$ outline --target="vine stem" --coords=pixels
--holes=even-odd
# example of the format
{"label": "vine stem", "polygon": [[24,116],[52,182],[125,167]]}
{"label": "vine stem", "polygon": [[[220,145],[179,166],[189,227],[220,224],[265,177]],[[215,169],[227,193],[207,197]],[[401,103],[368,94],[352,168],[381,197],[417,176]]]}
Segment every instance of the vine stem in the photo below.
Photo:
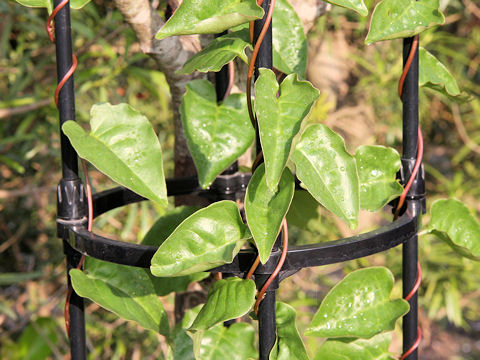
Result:
{"label": "vine stem", "polygon": [[286,258],[288,249],[288,227],[287,222],[285,217],[282,221],[283,243],[283,247],[281,256],[277,265],[275,269],[263,286],[259,292],[254,306],[254,310],[255,314],[258,314],[258,310],[260,302],[262,301],[266,291],[273,281],[277,276],[282,268]]}
{"label": "vine stem", "polygon": [[[250,60],[247,77],[246,95],[247,97],[247,105],[250,119],[254,128],[256,128],[256,124],[255,117],[253,111],[251,96],[251,89],[252,81],[256,59],[259,53],[260,47],[267,32],[272,19],[273,13],[274,8],[276,0],[271,0],[263,28],[262,29],[255,44],[253,52]],[[250,35],[253,43],[253,30],[253,21],[250,24]],[[260,0],[256,3],[260,5],[263,3],[263,0]]]}

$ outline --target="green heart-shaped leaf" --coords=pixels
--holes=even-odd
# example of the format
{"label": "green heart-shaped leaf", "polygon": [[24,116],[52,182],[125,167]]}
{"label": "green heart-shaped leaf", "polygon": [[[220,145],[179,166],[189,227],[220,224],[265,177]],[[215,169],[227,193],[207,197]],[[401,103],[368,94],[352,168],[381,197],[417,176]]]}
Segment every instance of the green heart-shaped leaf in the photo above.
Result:
{"label": "green heart-shaped leaf", "polygon": [[442,13],[439,9],[439,0],[423,0],[419,1],[413,0],[383,0],[376,5],[372,15],[370,27],[367,37],[365,41],[368,44],[379,41],[410,37],[420,33],[434,26],[440,25],[444,23],[445,19]]}
{"label": "green heart-shaped leaf", "polygon": [[204,188],[208,187],[218,175],[236,160],[252,144],[255,135],[249,119],[245,95],[241,94],[233,94],[227,97],[221,104],[217,106],[215,89],[211,83],[206,80],[195,80],[188,83],[186,87],[186,92],[183,98],[180,110],[184,133],[187,139],[187,143],[197,169],[200,186]]}
{"label": "green heart-shaped leaf", "polygon": [[189,329],[190,331],[207,330],[219,323],[240,317],[248,313],[254,304],[255,300],[256,287],[253,280],[245,280],[234,277],[216,281],[210,290],[209,289],[207,300],[193,323]]}
{"label": "green heart-shaped leaf", "polygon": [[91,133],[87,133],[75,121],[68,121],[62,126],[62,130],[68,138],[80,157],[87,160],[103,173],[118,183],[147,198],[163,205],[167,205],[167,197],[165,180],[163,171],[162,154],[161,147],[157,136],[147,118],[127,104],[113,105],[106,103],[92,106],[90,116]]}
{"label": "green heart-shaped leaf", "polygon": [[394,360],[395,358],[390,355],[388,349],[391,342],[391,335],[388,333],[377,335],[368,340],[362,339],[329,339],[323,343],[314,359],[317,360],[374,360]]}
{"label": "green heart-shaped leaf", "polygon": [[[24,6],[29,7],[42,8],[46,8],[50,15],[53,10],[53,0],[14,0],[18,3]],[[72,9],[79,9],[81,8],[91,1],[92,0],[70,0],[69,4]]]}
{"label": "green heart-shaped leaf", "polygon": [[293,197],[295,185],[293,176],[287,167],[284,171],[276,192],[271,191],[267,186],[265,172],[265,165],[261,164],[255,171],[248,185],[245,197],[245,209],[248,225],[250,229],[262,263],[263,265],[268,260],[274,243],[278,235],[282,221],[287,212]]}
{"label": "green heart-shaped leaf", "polygon": [[369,338],[383,331],[393,329],[397,319],[407,313],[409,309],[408,302],[402,299],[390,300],[390,294],[392,290],[394,281],[393,274],[385,267],[372,267],[353,271],[333,287],[323,300],[310,326],[304,334],[322,337],[354,337]]}
{"label": "green heart-shaped leaf", "polygon": [[401,161],[398,152],[394,149],[381,146],[362,146],[357,148],[355,156],[360,184],[360,205],[363,210],[376,211],[384,206],[394,198],[398,196],[403,192],[403,188],[396,179],[396,174],[399,170],[401,166]]}
{"label": "green heart-shaped leaf", "polygon": [[73,287],[76,293],[83,297],[89,298],[104,308],[127,320],[133,320],[145,328],[149,329],[168,337],[170,332],[167,315],[155,290],[154,282],[155,278],[145,269],[115,264],[87,257],[84,272],[73,268],[70,272]]}
{"label": "green heart-shaped leaf", "polygon": [[162,244],[154,255],[151,262],[151,271],[153,275],[161,277],[186,275],[210,269],[231,262],[247,239],[251,238],[248,228],[243,223],[236,203],[231,201],[220,201],[198,211],[182,222],[175,230]]}
{"label": "green heart-shaped leaf", "polygon": [[[174,209],[158,219],[147,233],[142,241],[142,245],[160,246],[183,221],[201,208],[196,206],[182,206]],[[164,296],[174,292],[181,292],[185,291],[190,283],[195,281],[199,281],[209,276],[209,273],[204,272],[188,275],[176,277],[167,277],[163,278],[155,277],[154,285],[159,296]]]}
{"label": "green heart-shaped leaf", "polygon": [[184,220],[193,214],[202,208],[198,206],[180,206],[167,213],[163,216],[157,219],[145,236],[142,241],[142,245],[160,246],[171,234]]}
{"label": "green heart-shaped leaf", "polygon": [[201,341],[197,359],[202,360],[217,360],[221,359],[238,360],[246,360],[258,358],[258,353],[254,346],[255,342],[255,330],[251,324],[240,322],[227,327],[220,324],[204,332],[200,331],[195,333],[195,337],[201,337]]}
{"label": "green heart-shaped leaf", "polygon": [[446,67],[433,55],[421,46],[419,49],[419,85],[436,91],[448,97],[449,99],[459,103],[463,103],[471,100],[471,95],[461,91],[455,79]]}
{"label": "green heart-shaped leaf", "polygon": [[433,203],[431,211],[431,220],[429,226],[429,231],[448,243],[457,253],[470,259],[480,261],[480,225],[470,212],[467,207],[457,200],[453,199],[440,199]]}
{"label": "green heart-shaped leaf", "polygon": [[353,228],[357,226],[359,209],[359,182],[355,160],[346,150],[343,139],[337,134],[324,125],[320,124],[315,124],[306,128],[292,154],[292,159],[295,163],[297,176],[303,184],[315,198],[319,202],[329,210],[348,223]]}
{"label": "green heart-shaped leaf", "polygon": [[[269,69],[261,68],[259,77],[255,83],[255,105],[258,122],[260,138],[266,168],[267,184],[270,190],[275,191],[282,175],[291,151],[293,137],[300,131],[301,122],[308,114],[315,101],[319,95],[319,91],[306,81],[299,81],[296,74],[292,74],[286,77],[279,87],[275,74]],[[281,96],[276,98],[279,91]]]}
{"label": "green heart-shaped leaf", "polygon": [[362,16],[367,16],[368,14],[368,9],[365,4],[363,0],[325,0],[326,2],[355,11],[356,12]]}
{"label": "green heart-shaped leaf", "polygon": [[241,24],[263,18],[264,11],[259,7],[256,0],[184,0],[172,16],[156,35],[157,40],[176,35],[203,34],[209,34],[220,33]]}
{"label": "green heart-shaped leaf", "polygon": [[272,21],[273,37],[272,41],[273,51],[273,66],[286,74],[296,73],[300,79],[305,79],[306,74],[307,52],[307,42],[302,22],[294,9],[287,0],[277,0],[275,4],[274,16]]}
{"label": "green heart-shaped leaf", "polygon": [[184,65],[179,73],[188,74],[196,70],[202,72],[217,72],[221,70],[223,66],[233,60],[238,56],[246,63],[249,62],[244,49],[248,48],[252,49],[249,38],[249,29],[242,29],[214,39],[203,49],[190,58]]}
{"label": "green heart-shaped leaf", "polygon": [[295,309],[289,305],[281,302],[276,302],[276,309],[277,340],[276,347],[270,354],[270,360],[309,360],[309,358],[302,340],[295,325],[296,313]]}

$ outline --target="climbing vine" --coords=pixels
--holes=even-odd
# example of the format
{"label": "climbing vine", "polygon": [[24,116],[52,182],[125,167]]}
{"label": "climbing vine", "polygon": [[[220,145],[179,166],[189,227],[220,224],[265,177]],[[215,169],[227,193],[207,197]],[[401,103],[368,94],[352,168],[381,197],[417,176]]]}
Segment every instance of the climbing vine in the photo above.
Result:
{"label": "climbing vine", "polygon": [[[357,227],[360,209],[376,212],[400,196],[396,217],[400,214],[411,181],[403,187],[395,177],[401,166],[400,156],[395,149],[382,146],[360,146],[352,156],[346,149],[343,138],[323,124],[304,124],[320,94],[306,79],[306,40],[299,17],[286,0],[272,0],[266,15],[257,0],[185,0],[155,36],[160,39],[178,35],[227,33],[214,39],[185,63],[181,73],[217,71],[236,60],[249,64],[245,94],[227,92],[219,103],[214,87],[208,80],[198,79],[187,83],[180,110],[184,134],[197,170],[199,186],[204,189],[212,185],[217,177],[253,145],[257,128],[262,151],[256,154],[252,169],[252,175],[243,200],[245,218],[236,202],[223,200],[201,209],[190,208],[175,213],[175,222],[167,224],[162,217],[144,238],[143,243],[158,246],[149,270],[122,266],[88,258],[83,269],[70,270],[73,287],[78,294],[91,299],[103,307],[166,337],[172,359],[256,358],[252,322],[237,322],[226,328],[221,323],[249,315],[254,320],[265,290],[281,269],[288,245],[288,225],[285,219],[293,201],[296,176],[304,189],[319,203],[353,228]],[[315,358],[337,359],[340,354],[347,359],[393,358],[389,352],[390,334],[397,320],[409,311],[408,302],[403,299],[390,299],[394,278],[386,267],[372,267],[351,272],[326,295],[305,334],[326,339]],[[105,103],[92,105],[89,132],[74,121],[67,121],[61,128],[79,155],[117,183],[162,206],[168,203],[160,142],[147,118],[127,104],[112,105]],[[469,96],[460,90],[450,72],[427,50],[418,46],[419,33],[445,22],[437,0],[381,0],[373,11],[366,43],[412,37],[416,39],[411,50],[411,58],[417,51],[420,59],[420,86],[432,89],[455,101],[468,101]],[[231,262],[244,246],[253,246],[259,254],[246,278],[219,279],[210,289],[206,303],[188,312],[180,323],[171,327],[159,297],[176,291],[184,291],[189,283],[205,278],[211,269]],[[432,206],[431,219],[425,230],[444,240],[459,254],[480,261],[480,225],[466,207],[454,199],[436,201]],[[274,359],[308,359],[309,355],[295,326],[295,311],[289,304],[277,302],[277,342],[270,356]],[[282,235],[282,255],[275,271],[258,294],[252,276],[259,263],[266,264],[280,232]],[[273,28],[273,65],[280,77],[272,69],[261,68],[253,85],[254,64],[270,21]],[[369,11],[362,0],[333,0],[327,2],[352,10],[361,16],[367,16]],[[46,7],[51,14],[54,10],[50,0],[17,0],[24,5]],[[253,22],[265,16],[265,26],[253,43]],[[421,161],[422,144],[420,132],[417,169]],[[409,62],[399,84],[400,97]],[[72,1],[71,6],[80,7],[89,1]],[[230,70],[230,86],[234,75]]]}

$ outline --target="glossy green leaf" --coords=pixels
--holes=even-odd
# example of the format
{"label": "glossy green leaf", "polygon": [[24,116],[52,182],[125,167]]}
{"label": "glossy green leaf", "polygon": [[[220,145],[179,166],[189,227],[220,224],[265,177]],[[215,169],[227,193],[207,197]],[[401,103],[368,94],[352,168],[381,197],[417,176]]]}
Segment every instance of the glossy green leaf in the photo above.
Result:
{"label": "glossy green leaf", "polygon": [[[42,8],[46,8],[49,14],[53,11],[53,0],[15,0],[15,1],[24,6],[29,7]],[[79,9],[81,8],[91,1],[92,0],[70,0],[70,7],[73,9]]]}
{"label": "glossy green leaf", "polygon": [[270,353],[270,360],[309,360],[309,358],[301,338],[295,325],[296,313],[295,309],[289,305],[281,302],[276,302],[276,315],[277,337],[276,348]]}
{"label": "glossy green leaf", "polygon": [[471,97],[466,93],[461,91],[455,79],[446,67],[433,55],[421,46],[419,49],[419,85],[422,87],[426,87],[436,91],[446,96],[451,100],[461,103],[471,100]]}
{"label": "glossy green leaf", "polygon": [[367,16],[368,14],[368,9],[365,4],[363,0],[325,0],[326,2],[355,11],[356,12],[362,16]]}
{"label": "glossy green leaf", "polygon": [[295,185],[294,178],[289,169],[287,167],[283,173],[276,192],[270,190],[267,186],[265,172],[265,165],[261,164],[255,171],[248,185],[245,197],[245,210],[248,224],[260,257],[262,264],[266,263],[270,255],[271,251],[279,232],[282,221],[287,212],[293,197]]}
{"label": "glossy green leaf", "polygon": [[300,79],[305,79],[306,73],[307,51],[307,43],[302,22],[294,9],[287,0],[277,0],[275,6],[274,14],[272,22],[273,34],[272,44],[273,48],[273,66],[279,70],[286,74],[291,74],[296,73]]}
{"label": "glossy green leaf", "polygon": [[248,115],[245,94],[233,94],[227,97],[221,104],[217,105],[215,89],[208,80],[195,80],[188,83],[186,87],[186,92],[183,98],[180,110],[184,133],[187,139],[187,143],[197,169],[200,186],[204,188],[208,187],[218,175],[234,162],[239,156],[243,154],[252,143],[255,135]]}
{"label": "glossy green leaf", "polygon": [[308,329],[305,334],[321,337],[354,337],[369,338],[383,331],[393,329],[397,319],[407,313],[409,309],[408,303],[402,299],[390,300],[390,294],[392,290],[394,281],[393,274],[385,267],[372,267],[353,271],[333,287],[323,300]]}
{"label": "glossy green leaf", "polygon": [[[174,209],[158,219],[147,233],[142,241],[142,245],[160,246],[171,234],[181,222],[200,209],[202,207],[192,206],[182,206]],[[185,291],[190,283],[195,281],[199,281],[209,276],[208,272],[203,272],[177,277],[164,277],[166,278],[155,277],[154,283],[157,295],[164,296],[173,292],[181,292]]]}
{"label": "glossy green leaf", "polygon": [[214,39],[203,49],[191,57],[184,65],[179,73],[185,74],[189,74],[196,70],[202,72],[217,72],[221,70],[223,66],[234,60],[237,56],[247,63],[248,59],[245,50],[247,47],[253,50],[252,46],[249,39],[249,29],[242,29]]}
{"label": "glossy green leaf", "polygon": [[[275,191],[277,187],[290,154],[294,136],[299,132],[302,120],[307,116],[319,95],[319,91],[306,81],[299,81],[296,74],[292,74],[286,77],[279,87],[275,74],[269,69],[260,68],[260,75],[255,84],[255,105],[257,116],[260,136],[266,167],[267,184],[270,190]],[[279,91],[281,96],[276,98]]]}
{"label": "glossy green leaf", "polygon": [[388,349],[391,342],[391,335],[388,333],[383,333],[375,336],[368,340],[362,339],[330,339],[324,342],[320,348],[314,359],[317,360],[394,360],[395,358],[390,355]]}
{"label": "glossy green leaf", "polygon": [[322,124],[315,124],[306,128],[292,154],[292,159],[295,163],[297,176],[314,198],[329,210],[348,223],[353,228],[357,226],[359,209],[359,183],[355,159],[346,151],[344,141],[340,136]]}
{"label": "glossy green leaf", "polygon": [[90,162],[102,172],[118,183],[147,198],[163,205],[167,205],[167,197],[165,180],[163,171],[162,154],[161,147],[157,136],[147,118],[127,104],[112,105],[108,103],[94,105],[91,109],[91,132],[87,133],[75,121],[67,121],[62,128],[64,132],[79,155]]}
{"label": "glossy green leaf", "polygon": [[470,212],[467,207],[457,200],[453,199],[440,199],[433,203],[431,211],[431,220],[429,226],[429,231],[448,243],[456,252],[470,259],[480,261],[480,224]]}
{"label": "glossy green leaf", "polygon": [[398,152],[394,149],[381,146],[362,146],[357,148],[355,156],[360,184],[360,205],[363,210],[376,211],[380,209],[393,199],[402,193],[403,188],[396,179],[396,174],[399,170],[401,166],[401,161]]}
{"label": "glossy green leaf", "polygon": [[236,203],[231,201],[220,201],[198,211],[181,223],[176,229],[163,243],[152,258],[151,269],[153,275],[161,277],[186,275],[210,269],[231,262],[247,239],[251,238],[248,228],[243,223]]}
{"label": "glossy green leaf", "polygon": [[253,280],[245,280],[234,277],[223,279],[215,282],[208,293],[207,300],[193,323],[189,329],[191,331],[206,330],[219,323],[229,320],[241,317],[250,311],[255,302],[255,298],[256,288]]}
{"label": "glossy green leaf", "polygon": [[255,331],[252,325],[244,322],[238,322],[226,328],[223,324],[219,324],[207,331],[198,332],[199,336],[201,332],[202,337],[199,352],[198,360],[217,360],[221,359],[236,360],[245,360],[258,358],[258,353],[254,346],[255,340]]}
{"label": "glossy green leaf", "polygon": [[439,0],[423,0],[419,1],[413,0],[383,0],[376,5],[373,13],[369,31],[365,41],[367,44],[379,41],[410,37],[420,33],[431,27],[443,24],[445,19],[439,8]]}
{"label": "glossy green leaf", "polygon": [[264,13],[262,9],[257,4],[256,0],[184,0],[172,16],[156,35],[156,39],[161,39],[175,35],[202,34],[209,34],[220,33],[226,30],[241,24],[262,18]]}
{"label": "glossy green leaf", "polygon": [[168,337],[169,333],[169,327],[167,315],[155,290],[154,279],[147,269],[119,265],[87,257],[84,271],[73,269],[70,272],[73,288],[79,295],[90,299],[106,309],[115,313],[122,318],[135,321],[142,326]]}
{"label": "glossy green leaf", "polygon": [[318,209],[319,206],[317,201],[312,197],[308,191],[296,190],[291,204],[288,212],[286,216],[289,225],[293,225],[301,229],[306,229],[308,224],[311,220],[318,219],[319,216]]}
{"label": "glossy green leaf", "polygon": [[183,221],[197,211],[202,208],[199,206],[181,206],[174,209],[158,219],[153,225],[142,240],[142,245],[160,246]]}

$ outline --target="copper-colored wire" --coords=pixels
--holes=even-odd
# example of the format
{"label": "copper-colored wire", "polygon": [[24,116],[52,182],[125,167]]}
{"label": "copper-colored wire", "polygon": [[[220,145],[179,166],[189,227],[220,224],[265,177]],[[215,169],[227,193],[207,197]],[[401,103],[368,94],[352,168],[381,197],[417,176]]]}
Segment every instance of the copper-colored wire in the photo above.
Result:
{"label": "copper-colored wire", "polygon": [[235,78],[235,71],[234,62],[232,61],[228,63],[228,75],[229,79],[227,87],[223,100],[225,100],[230,94],[234,84]]}
{"label": "copper-colored wire", "polygon": [[409,301],[418,290],[420,286],[422,277],[422,269],[420,263],[421,262],[417,262],[417,278],[415,283],[412,289],[408,295],[403,298],[407,301]]}
{"label": "copper-colored wire", "polygon": [[276,267],[257,295],[257,298],[254,307],[254,311],[257,315],[260,302],[262,301],[266,291],[273,281],[277,276],[282,268],[286,258],[288,249],[288,227],[287,222],[285,217],[282,222],[283,240],[283,247],[281,255],[278,263]]}
{"label": "copper-colored wire", "polygon": [[409,54],[409,55],[405,64],[404,69],[399,81],[398,88],[398,93],[400,98],[402,97],[403,91],[404,82],[412,63],[416,53],[418,49],[419,39],[419,35],[416,35],[413,40]]}
{"label": "copper-colored wire", "polygon": [[[271,0],[268,11],[266,16],[264,25],[259,35],[257,40],[250,60],[247,77],[247,86],[246,91],[247,101],[247,105],[250,119],[255,129],[256,127],[255,117],[253,111],[253,107],[251,97],[251,87],[254,70],[256,59],[262,42],[267,32],[272,19],[275,4],[275,0]],[[261,3],[264,1],[260,1],[260,5]]]}
{"label": "copper-colored wire", "polygon": [[417,326],[417,333],[418,333],[416,341],[414,343],[410,349],[409,349],[403,354],[399,357],[399,360],[404,360],[415,351],[418,347],[421,341],[422,337],[422,332],[420,326]]}
{"label": "copper-colored wire", "polygon": [[56,89],[55,91],[54,98],[56,106],[58,107],[58,102],[59,94],[66,82],[73,74],[76,69],[78,62],[76,55],[72,55],[72,65],[70,68],[58,84]]}

